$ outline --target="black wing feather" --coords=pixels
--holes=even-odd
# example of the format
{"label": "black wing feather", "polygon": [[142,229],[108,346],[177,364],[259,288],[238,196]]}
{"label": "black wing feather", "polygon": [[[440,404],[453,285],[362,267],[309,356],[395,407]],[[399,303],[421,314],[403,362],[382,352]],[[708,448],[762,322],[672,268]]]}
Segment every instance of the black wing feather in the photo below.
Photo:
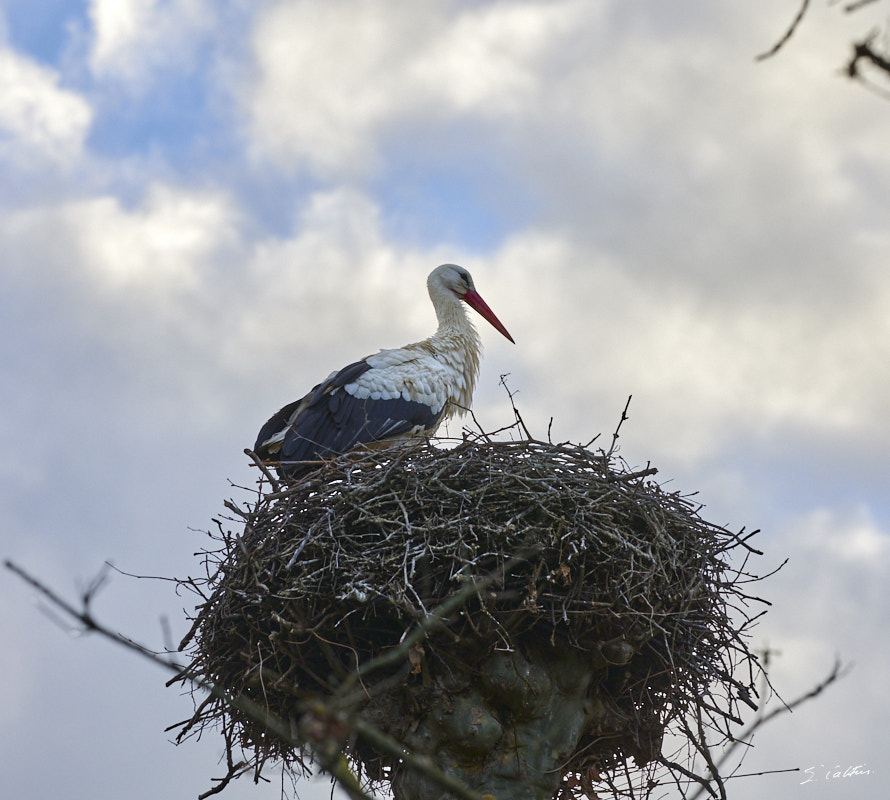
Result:
{"label": "black wing feather", "polygon": [[[312,466],[286,462],[318,461],[349,450],[358,444],[366,444],[407,434],[419,428],[429,430],[435,427],[445,409],[436,413],[426,404],[400,398],[381,400],[354,397],[343,389],[372,367],[363,360],[349,365],[311,391],[303,398],[282,408],[261,429],[254,449],[265,461],[282,462],[279,468],[291,475],[306,471]],[[274,444],[268,441],[277,436]]]}
{"label": "black wing feather", "polygon": [[254,452],[265,460],[272,458],[278,447],[270,447],[269,440],[288,426],[294,413],[309,396],[303,398],[286,405],[277,412],[263,425],[258,434],[254,448]]}

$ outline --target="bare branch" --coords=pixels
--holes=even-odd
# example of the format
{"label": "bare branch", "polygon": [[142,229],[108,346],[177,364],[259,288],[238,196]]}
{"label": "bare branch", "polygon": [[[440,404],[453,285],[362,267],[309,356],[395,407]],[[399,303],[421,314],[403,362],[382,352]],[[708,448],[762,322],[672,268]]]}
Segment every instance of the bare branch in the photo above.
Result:
{"label": "bare branch", "polygon": [[775,55],[791,38],[800,24],[806,12],[809,5],[809,0],[803,0],[802,6],[786,32],[770,50],[760,54],[756,57],[755,61],[762,61]]}
{"label": "bare branch", "polygon": [[244,453],[250,457],[253,462],[261,471],[269,482],[274,492],[277,492],[281,489],[279,483],[271,473],[262,460],[254,451],[249,448],[245,448]]}
{"label": "bare branch", "polygon": [[[308,742],[318,754],[320,766],[336,779],[352,800],[375,800],[373,796],[365,792],[349,766],[339,747],[332,752],[332,732],[338,725],[331,725],[331,719],[344,730],[352,729],[378,746],[387,748],[422,771],[432,780],[441,782],[442,787],[466,800],[480,800],[480,795],[469,790],[422,759],[416,759],[399,744],[364,721],[333,718],[324,704],[314,702],[303,716],[299,728],[300,738],[294,736],[288,723],[242,694],[232,696],[214,684],[189,674],[185,679],[220,699],[266,729],[269,733],[296,748]],[[184,667],[171,659],[167,660],[145,646],[107,628],[96,620],[86,608],[79,610],[13,562],[7,560],[4,565],[52,604],[79,623],[86,632],[94,632],[137,653],[179,676],[183,676]],[[208,797],[219,792],[235,777],[242,772],[241,765],[235,765],[230,760],[228,773],[217,786],[202,795]],[[92,581],[84,595],[85,602],[93,597],[100,581]]]}
{"label": "bare branch", "polygon": [[875,2],[879,2],[879,0],[856,0],[853,2],[851,2],[844,7],[844,11],[847,13],[853,13],[868,5]]}
{"label": "bare branch", "polygon": [[[748,746],[754,733],[765,724],[779,715],[792,712],[795,708],[819,695],[832,684],[849,673],[851,666],[844,666],[841,661],[837,659],[828,675],[811,689],[789,703],[785,703],[767,713],[760,713],[748,727],[735,737],[716,762],[717,769],[723,766],[738,747],[743,744]],[[688,800],[696,800],[702,793],[704,788],[700,787]],[[799,771],[799,768],[792,768],[784,771]],[[731,777],[744,777],[739,774]]]}
{"label": "bare branch", "polygon": [[846,68],[848,76],[852,79],[862,79],[861,71],[858,63],[863,60],[890,75],[890,60],[883,56],[873,49],[872,44],[875,38],[874,33],[862,42],[853,45],[853,55]]}

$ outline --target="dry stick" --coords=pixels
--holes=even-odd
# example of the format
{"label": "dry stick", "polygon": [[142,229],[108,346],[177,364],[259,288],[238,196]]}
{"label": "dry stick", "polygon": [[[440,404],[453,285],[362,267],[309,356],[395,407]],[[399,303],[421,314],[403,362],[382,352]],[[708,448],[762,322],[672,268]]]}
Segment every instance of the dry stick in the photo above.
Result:
{"label": "dry stick", "polygon": [[621,417],[615,430],[613,433],[612,441],[609,450],[604,455],[605,462],[609,462],[615,450],[619,436],[620,429],[624,422],[629,419],[627,412],[633,395],[629,395],[625,406],[622,412]]}
{"label": "dry stick", "polygon": [[638,478],[650,476],[658,473],[658,469],[654,467],[648,467],[634,472],[610,475],[608,479],[611,482],[624,482],[631,481]]}
{"label": "dry stick", "polygon": [[714,797],[716,797],[716,793],[710,785],[708,779],[698,775],[672,760],[664,758],[661,763],[673,770],[679,773],[691,781],[700,784],[700,791],[708,791]]}
{"label": "dry stick", "polygon": [[507,387],[506,378],[509,377],[509,373],[505,373],[500,376],[500,382],[501,384],[507,392],[516,421],[521,428],[528,440],[532,440],[533,438],[524,421],[514,401],[514,393]]}
{"label": "dry stick", "polygon": [[[309,705],[306,723],[300,726],[301,732],[319,758],[322,768],[336,778],[352,800],[376,800],[363,790],[339,747],[335,753],[331,748],[332,741],[326,725],[312,725],[313,721],[331,721],[330,712],[323,703],[317,701]],[[156,655],[154,651],[103,626],[87,610],[79,611],[51,590],[11,561],[5,560],[5,566],[65,613],[81,624],[85,630],[97,633],[151,660],[166,669],[182,674],[186,667]],[[467,800],[481,800],[481,795],[468,789],[455,779],[437,769],[424,759],[408,753],[403,746],[358,717],[352,720],[332,719],[348,730],[353,730],[375,746],[399,756],[408,764],[449,791]],[[258,704],[241,694],[232,697],[216,685],[191,675],[189,681],[212,694],[256,723],[275,736],[293,747],[301,747],[303,742],[293,736],[290,725]],[[85,601],[90,599],[98,586],[98,581],[87,590]]]}
{"label": "dry stick", "polygon": [[707,737],[704,728],[701,711],[701,707],[698,707],[695,714],[699,739],[690,737],[703,756],[710,772],[711,778],[716,785],[719,791],[720,800],[727,800],[725,785],[722,777],[717,766],[714,761],[707,741]]}
{"label": "dry stick", "polygon": [[249,766],[246,762],[241,761],[235,764],[232,758],[232,731],[228,729],[224,729],[223,734],[226,746],[227,774],[222,778],[216,786],[203,793],[198,796],[198,800],[203,800],[214,795],[221,793],[233,779],[238,777],[246,772]]}
{"label": "dry stick", "polygon": [[251,458],[254,463],[266,477],[272,487],[274,492],[280,491],[280,485],[262,460],[254,451],[249,448],[245,448],[244,453]]}

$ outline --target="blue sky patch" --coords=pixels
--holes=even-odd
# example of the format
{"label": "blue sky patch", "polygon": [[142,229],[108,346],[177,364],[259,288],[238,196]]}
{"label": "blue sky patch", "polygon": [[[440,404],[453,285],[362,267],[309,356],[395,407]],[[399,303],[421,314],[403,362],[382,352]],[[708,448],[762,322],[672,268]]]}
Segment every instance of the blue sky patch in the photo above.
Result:
{"label": "blue sky patch", "polygon": [[90,24],[86,4],[62,0],[6,0],[4,11],[10,43],[18,50],[47,65],[58,68],[70,46],[72,30],[76,28],[87,29]]}
{"label": "blue sky patch", "polygon": [[507,235],[523,227],[535,215],[535,205],[532,195],[521,181],[512,178],[491,155],[491,149],[470,147],[449,150],[431,147],[427,141],[422,149],[393,147],[389,153],[385,175],[371,185],[372,192],[382,208],[385,228],[389,234],[403,241],[425,245],[454,242],[485,252],[495,250]]}

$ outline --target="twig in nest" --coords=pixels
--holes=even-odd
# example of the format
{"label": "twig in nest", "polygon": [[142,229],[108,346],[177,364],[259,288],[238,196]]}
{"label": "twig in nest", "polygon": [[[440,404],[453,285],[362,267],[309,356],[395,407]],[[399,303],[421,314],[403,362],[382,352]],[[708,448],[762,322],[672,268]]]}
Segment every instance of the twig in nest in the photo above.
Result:
{"label": "twig in nest", "polygon": [[526,438],[531,439],[533,438],[526,425],[515,403],[514,398],[515,393],[510,390],[505,380],[509,377],[509,373],[500,375],[499,381],[506,391],[508,395],[515,418]]}
{"label": "twig in nest", "polygon": [[280,485],[262,460],[254,451],[249,448],[245,448],[244,452],[262,472],[268,481],[274,493],[280,491]]}
{"label": "twig in nest", "polygon": [[205,800],[207,798],[220,793],[227,787],[232,780],[250,770],[250,764],[244,761],[234,762],[233,755],[234,744],[232,740],[232,732],[230,728],[223,731],[226,748],[227,772],[223,778],[219,779],[217,785],[198,796],[198,800]]}
{"label": "twig in nest", "polygon": [[629,419],[628,414],[627,414],[632,397],[632,395],[629,395],[624,408],[622,412],[621,417],[612,436],[612,441],[608,451],[603,454],[604,460],[608,462],[612,457],[616,449],[619,433],[623,423]]}

